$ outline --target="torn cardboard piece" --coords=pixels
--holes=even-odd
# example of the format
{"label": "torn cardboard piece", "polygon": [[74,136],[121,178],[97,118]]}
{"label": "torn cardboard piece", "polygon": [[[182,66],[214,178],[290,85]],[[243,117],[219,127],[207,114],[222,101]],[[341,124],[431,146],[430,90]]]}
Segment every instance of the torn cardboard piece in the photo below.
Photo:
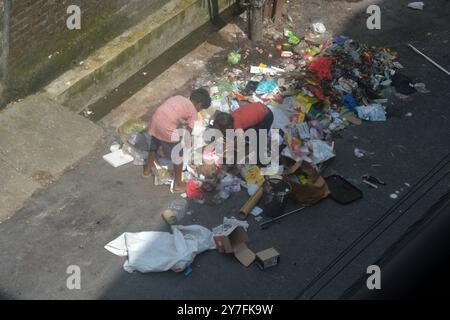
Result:
{"label": "torn cardboard piece", "polygon": [[232,228],[227,230],[226,233],[214,234],[214,240],[216,244],[217,250],[222,253],[233,253],[236,258],[240,263],[246,267],[250,266],[254,261],[257,255],[249,249],[246,244],[248,240],[248,236],[246,231],[244,227],[240,226],[236,226]]}

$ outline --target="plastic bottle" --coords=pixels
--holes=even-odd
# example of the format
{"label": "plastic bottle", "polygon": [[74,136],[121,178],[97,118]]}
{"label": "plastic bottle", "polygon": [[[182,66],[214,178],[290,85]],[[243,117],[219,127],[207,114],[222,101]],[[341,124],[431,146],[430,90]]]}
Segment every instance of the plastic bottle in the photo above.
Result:
{"label": "plastic bottle", "polygon": [[188,204],[187,200],[182,198],[179,198],[175,200],[171,202],[171,203],[166,210],[162,213],[162,217],[168,224],[173,225],[178,223],[185,217],[188,206]]}

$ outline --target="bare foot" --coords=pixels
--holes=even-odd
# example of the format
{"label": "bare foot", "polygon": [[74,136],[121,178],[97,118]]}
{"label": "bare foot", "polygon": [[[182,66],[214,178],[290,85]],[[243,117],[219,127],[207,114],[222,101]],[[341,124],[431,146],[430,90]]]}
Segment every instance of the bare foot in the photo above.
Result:
{"label": "bare foot", "polygon": [[173,187],[172,192],[173,193],[184,193],[187,185],[184,183],[180,183],[182,184],[178,184]]}
{"label": "bare foot", "polygon": [[153,172],[152,168],[148,169],[147,167],[143,172],[142,176],[145,178],[147,178],[151,176],[152,176]]}

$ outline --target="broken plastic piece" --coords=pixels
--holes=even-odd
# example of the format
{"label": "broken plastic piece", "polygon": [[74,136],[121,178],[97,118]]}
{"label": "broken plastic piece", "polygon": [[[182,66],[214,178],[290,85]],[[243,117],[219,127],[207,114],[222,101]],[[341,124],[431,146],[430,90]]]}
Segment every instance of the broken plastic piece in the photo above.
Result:
{"label": "broken plastic piece", "polygon": [[134,159],[131,155],[129,155],[123,152],[123,150],[118,150],[114,152],[103,156],[103,159],[113,166],[115,168],[122,166],[131,162],[135,160]]}
{"label": "broken plastic piece", "polygon": [[186,278],[190,276],[191,275],[193,271],[192,267],[189,267],[185,270],[184,275]]}
{"label": "broken plastic piece", "polygon": [[408,6],[409,8],[417,10],[423,10],[425,4],[422,2],[411,2],[413,3],[409,3]]}

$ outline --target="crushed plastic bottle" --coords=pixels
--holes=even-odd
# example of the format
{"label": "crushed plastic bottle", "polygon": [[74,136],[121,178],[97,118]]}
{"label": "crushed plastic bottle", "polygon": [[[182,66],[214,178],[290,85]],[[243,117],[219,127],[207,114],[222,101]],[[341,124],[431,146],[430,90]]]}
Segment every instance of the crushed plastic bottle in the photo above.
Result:
{"label": "crushed plastic bottle", "polygon": [[175,200],[171,202],[171,203],[166,210],[162,213],[162,217],[169,225],[173,225],[179,223],[185,216],[187,211],[188,205],[187,199],[179,198]]}
{"label": "crushed plastic bottle", "polygon": [[228,191],[224,189],[225,190],[221,190],[215,195],[213,200],[214,204],[219,205],[221,204],[231,197],[231,192]]}

